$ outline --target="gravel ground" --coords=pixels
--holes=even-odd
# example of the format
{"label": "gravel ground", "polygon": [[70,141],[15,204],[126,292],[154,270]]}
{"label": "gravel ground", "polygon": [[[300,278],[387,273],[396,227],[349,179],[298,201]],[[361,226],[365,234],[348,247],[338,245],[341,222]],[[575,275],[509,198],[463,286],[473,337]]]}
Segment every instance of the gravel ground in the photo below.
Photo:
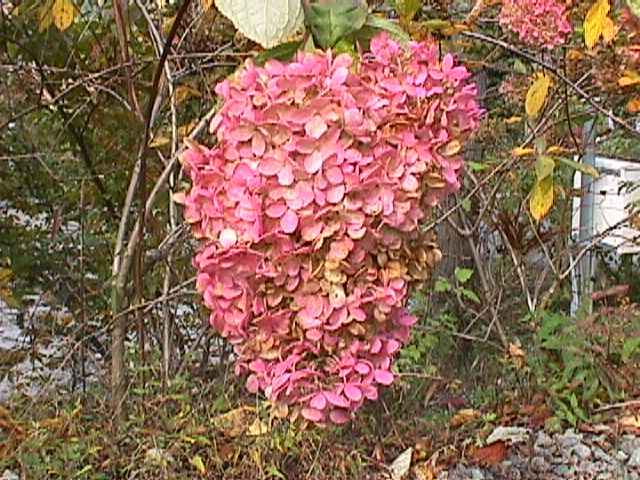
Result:
{"label": "gravel ground", "polygon": [[561,434],[549,435],[544,432],[530,434],[528,441],[514,444],[507,459],[495,467],[483,468],[459,464],[448,471],[439,473],[438,480],[534,480],[560,479],[583,480],[640,480],[640,437],[625,434],[613,442],[607,435],[578,433],[570,430]]}

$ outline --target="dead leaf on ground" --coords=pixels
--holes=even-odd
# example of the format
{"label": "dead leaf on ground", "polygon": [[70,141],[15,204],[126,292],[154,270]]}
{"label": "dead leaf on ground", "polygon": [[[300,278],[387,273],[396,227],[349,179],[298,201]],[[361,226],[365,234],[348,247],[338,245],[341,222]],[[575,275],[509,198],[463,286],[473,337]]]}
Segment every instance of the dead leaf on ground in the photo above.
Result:
{"label": "dead leaf on ground", "polygon": [[505,442],[499,441],[492,444],[474,451],[471,458],[477,463],[486,466],[495,466],[502,462],[507,458],[508,452],[508,448]]}
{"label": "dead leaf on ground", "polygon": [[405,450],[393,461],[389,467],[391,474],[392,480],[401,480],[406,477],[410,470],[413,452],[413,448],[411,446]]}
{"label": "dead leaf on ground", "polygon": [[477,410],[473,409],[462,409],[455,414],[451,420],[450,424],[453,428],[457,428],[464,425],[477,419],[481,416],[481,412]]}
{"label": "dead leaf on ground", "polygon": [[215,427],[223,431],[228,437],[236,437],[244,434],[255,419],[257,420],[255,407],[243,406],[218,416],[213,419],[213,423]]}
{"label": "dead leaf on ground", "polygon": [[620,418],[618,423],[621,430],[628,433],[639,434],[640,432],[640,415],[628,415]]}

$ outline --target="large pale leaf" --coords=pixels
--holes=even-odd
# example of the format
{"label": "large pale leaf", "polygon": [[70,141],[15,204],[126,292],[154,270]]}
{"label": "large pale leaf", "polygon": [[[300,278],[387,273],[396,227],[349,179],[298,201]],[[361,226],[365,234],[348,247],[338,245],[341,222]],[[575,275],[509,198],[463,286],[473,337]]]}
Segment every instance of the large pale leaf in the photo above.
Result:
{"label": "large pale leaf", "polygon": [[76,11],[73,2],[70,0],[56,0],[52,8],[52,18],[53,22],[60,31],[64,31],[72,25],[74,20]]}
{"label": "large pale leaf", "polygon": [[609,0],[597,0],[592,6],[588,12],[584,22],[584,33],[586,46],[590,49],[594,47],[607,28],[607,18],[610,8]]}
{"label": "large pale leaf", "polygon": [[304,19],[301,0],[215,0],[215,5],[221,13],[231,20],[235,27],[248,38],[258,43],[265,48],[271,48],[290,40],[298,31],[302,30]]}
{"label": "large pale leaf", "polygon": [[640,0],[627,0],[627,4],[631,12],[635,15],[639,17],[640,17]]}
{"label": "large pale leaf", "polygon": [[528,90],[526,97],[525,107],[527,114],[531,117],[536,117],[543,107],[548,94],[549,88],[551,84],[551,78],[544,73],[537,74],[537,75],[535,80]]}
{"label": "large pale leaf", "polygon": [[540,180],[536,181],[535,185],[531,194],[530,201],[530,212],[535,220],[540,220],[547,214],[553,205],[554,197],[554,187],[553,176],[549,175]]}
{"label": "large pale leaf", "polygon": [[309,5],[305,9],[304,13],[306,22],[310,29],[318,46],[324,49],[332,47],[341,39],[362,28],[367,20],[368,14],[367,7],[359,0],[334,0],[324,3],[314,3]]}

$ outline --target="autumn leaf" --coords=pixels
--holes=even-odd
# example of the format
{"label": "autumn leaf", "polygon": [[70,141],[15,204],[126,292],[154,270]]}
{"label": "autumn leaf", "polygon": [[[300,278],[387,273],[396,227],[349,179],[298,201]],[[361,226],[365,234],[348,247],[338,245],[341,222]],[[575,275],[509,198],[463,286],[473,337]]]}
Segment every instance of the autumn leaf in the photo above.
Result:
{"label": "autumn leaf", "polygon": [[624,75],[618,80],[618,85],[621,87],[625,87],[640,84],[640,76],[637,72],[633,71],[626,71]]}
{"label": "autumn leaf", "polygon": [[472,455],[474,461],[479,464],[489,466],[494,466],[499,464],[505,460],[507,456],[508,450],[506,443],[502,441],[498,441],[488,446],[475,450]]}
{"label": "autumn leaf", "polygon": [[214,0],[201,0],[201,5],[202,3],[203,10],[207,11],[212,7],[213,3]]}
{"label": "autumn leaf", "polygon": [[585,45],[590,49],[594,47],[607,28],[607,21],[610,8],[609,0],[597,0],[592,6],[588,12],[584,22]]}
{"label": "autumn leaf", "polygon": [[190,461],[190,462],[198,471],[201,475],[205,475],[206,473],[206,468],[204,464],[204,462],[201,456],[199,455],[195,455]]}
{"label": "autumn leaf", "polygon": [[527,156],[532,155],[535,153],[535,149],[531,148],[522,147],[518,147],[514,149],[511,152],[514,157],[519,158]]}
{"label": "autumn leaf", "polygon": [[64,31],[72,25],[75,18],[76,10],[72,0],[56,0],[51,11],[53,22],[60,31]]}
{"label": "autumn leaf", "polygon": [[640,97],[638,97],[631,99],[627,104],[627,109],[630,113],[634,114],[640,112]]}
{"label": "autumn leaf", "polygon": [[53,18],[52,9],[53,4],[52,1],[45,1],[40,7],[38,14],[39,20],[38,24],[38,28],[39,32],[43,32],[49,28],[53,22]]}
{"label": "autumn leaf", "polygon": [[454,428],[462,426],[470,422],[475,420],[481,416],[480,412],[474,409],[462,409],[455,414],[450,421],[450,425]]}
{"label": "autumn leaf", "polygon": [[528,116],[532,117],[536,117],[543,107],[548,94],[549,88],[551,84],[551,78],[543,72],[536,75],[536,79],[528,90],[525,103],[525,109]]}
{"label": "autumn leaf", "polygon": [[554,199],[554,191],[553,176],[548,176],[541,180],[538,180],[534,186],[530,200],[530,211],[534,219],[538,221],[546,215],[552,207]]}

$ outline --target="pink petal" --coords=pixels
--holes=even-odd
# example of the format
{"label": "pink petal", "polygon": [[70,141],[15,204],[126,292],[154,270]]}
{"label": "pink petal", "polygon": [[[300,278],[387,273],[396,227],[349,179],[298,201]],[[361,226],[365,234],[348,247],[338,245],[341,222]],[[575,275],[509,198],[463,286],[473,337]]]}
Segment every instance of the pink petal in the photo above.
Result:
{"label": "pink petal", "polygon": [[316,114],[311,120],[306,123],[305,128],[306,133],[311,137],[317,139],[319,138],[327,131],[328,127],[326,123],[323,118]]}
{"label": "pink petal", "polygon": [[322,331],[316,328],[314,328],[306,330],[305,335],[306,338],[311,341],[316,342],[320,341],[322,339],[323,333]]}
{"label": "pink petal", "polygon": [[294,176],[293,171],[291,166],[287,164],[278,172],[278,183],[283,186],[290,186],[294,180]]}
{"label": "pink petal", "polygon": [[337,185],[327,190],[326,196],[327,202],[334,204],[339,203],[344,198],[345,192],[345,185]]}
{"label": "pink petal", "polygon": [[362,391],[356,386],[352,384],[347,384],[344,388],[344,393],[349,400],[356,402],[360,401],[362,398]]}
{"label": "pink petal", "polygon": [[374,374],[374,378],[376,382],[381,384],[387,386],[392,384],[394,380],[394,376],[390,371],[386,370],[375,370]]}
{"label": "pink petal", "polygon": [[257,393],[259,389],[259,382],[256,376],[252,374],[247,378],[246,385],[247,390],[251,393]]}
{"label": "pink petal", "polygon": [[287,205],[283,202],[279,201],[268,206],[266,210],[265,209],[265,214],[269,217],[275,219],[280,218],[284,215],[287,210]]}
{"label": "pink petal", "polygon": [[312,398],[309,404],[310,407],[317,410],[323,410],[326,406],[326,400],[325,396],[321,393],[319,393]]}
{"label": "pink petal", "polygon": [[341,395],[335,393],[331,391],[325,391],[324,394],[329,403],[336,406],[345,408],[349,408],[349,401]]}
{"label": "pink petal", "polygon": [[325,176],[331,185],[336,185],[342,183],[344,180],[344,176],[341,168],[336,166],[328,168],[325,172]]}
{"label": "pink petal", "polygon": [[329,417],[330,417],[331,422],[332,422],[339,425],[342,424],[347,423],[350,419],[348,412],[342,409],[333,409],[330,413]]}
{"label": "pink petal", "polygon": [[240,126],[228,132],[228,139],[238,142],[242,142],[247,141],[253,137],[254,131],[253,127],[245,126]]}
{"label": "pink petal", "polygon": [[283,162],[280,160],[273,157],[269,157],[267,158],[263,158],[258,165],[258,171],[263,175],[268,176],[272,176],[278,174],[283,167]]}
{"label": "pink petal", "polygon": [[366,363],[360,362],[356,364],[354,368],[359,374],[364,375],[368,374],[371,369]]}
{"label": "pink petal", "polygon": [[224,228],[220,233],[219,237],[219,241],[223,248],[229,248],[236,244],[238,239],[235,230],[228,228]]}
{"label": "pink petal", "polygon": [[302,416],[309,421],[317,423],[322,421],[324,418],[324,414],[322,411],[312,408],[303,408],[301,412]]}
{"label": "pink petal", "polygon": [[297,228],[298,224],[298,217],[294,210],[288,210],[283,216],[280,221],[280,225],[284,233],[290,234],[294,232]]}
{"label": "pink petal", "polygon": [[324,161],[323,157],[317,149],[304,159],[304,163],[305,171],[310,174],[314,174],[319,171],[322,167]]}
{"label": "pink petal", "polygon": [[259,157],[264,154],[266,148],[266,144],[264,138],[260,133],[256,133],[252,139],[252,152],[254,156]]}

